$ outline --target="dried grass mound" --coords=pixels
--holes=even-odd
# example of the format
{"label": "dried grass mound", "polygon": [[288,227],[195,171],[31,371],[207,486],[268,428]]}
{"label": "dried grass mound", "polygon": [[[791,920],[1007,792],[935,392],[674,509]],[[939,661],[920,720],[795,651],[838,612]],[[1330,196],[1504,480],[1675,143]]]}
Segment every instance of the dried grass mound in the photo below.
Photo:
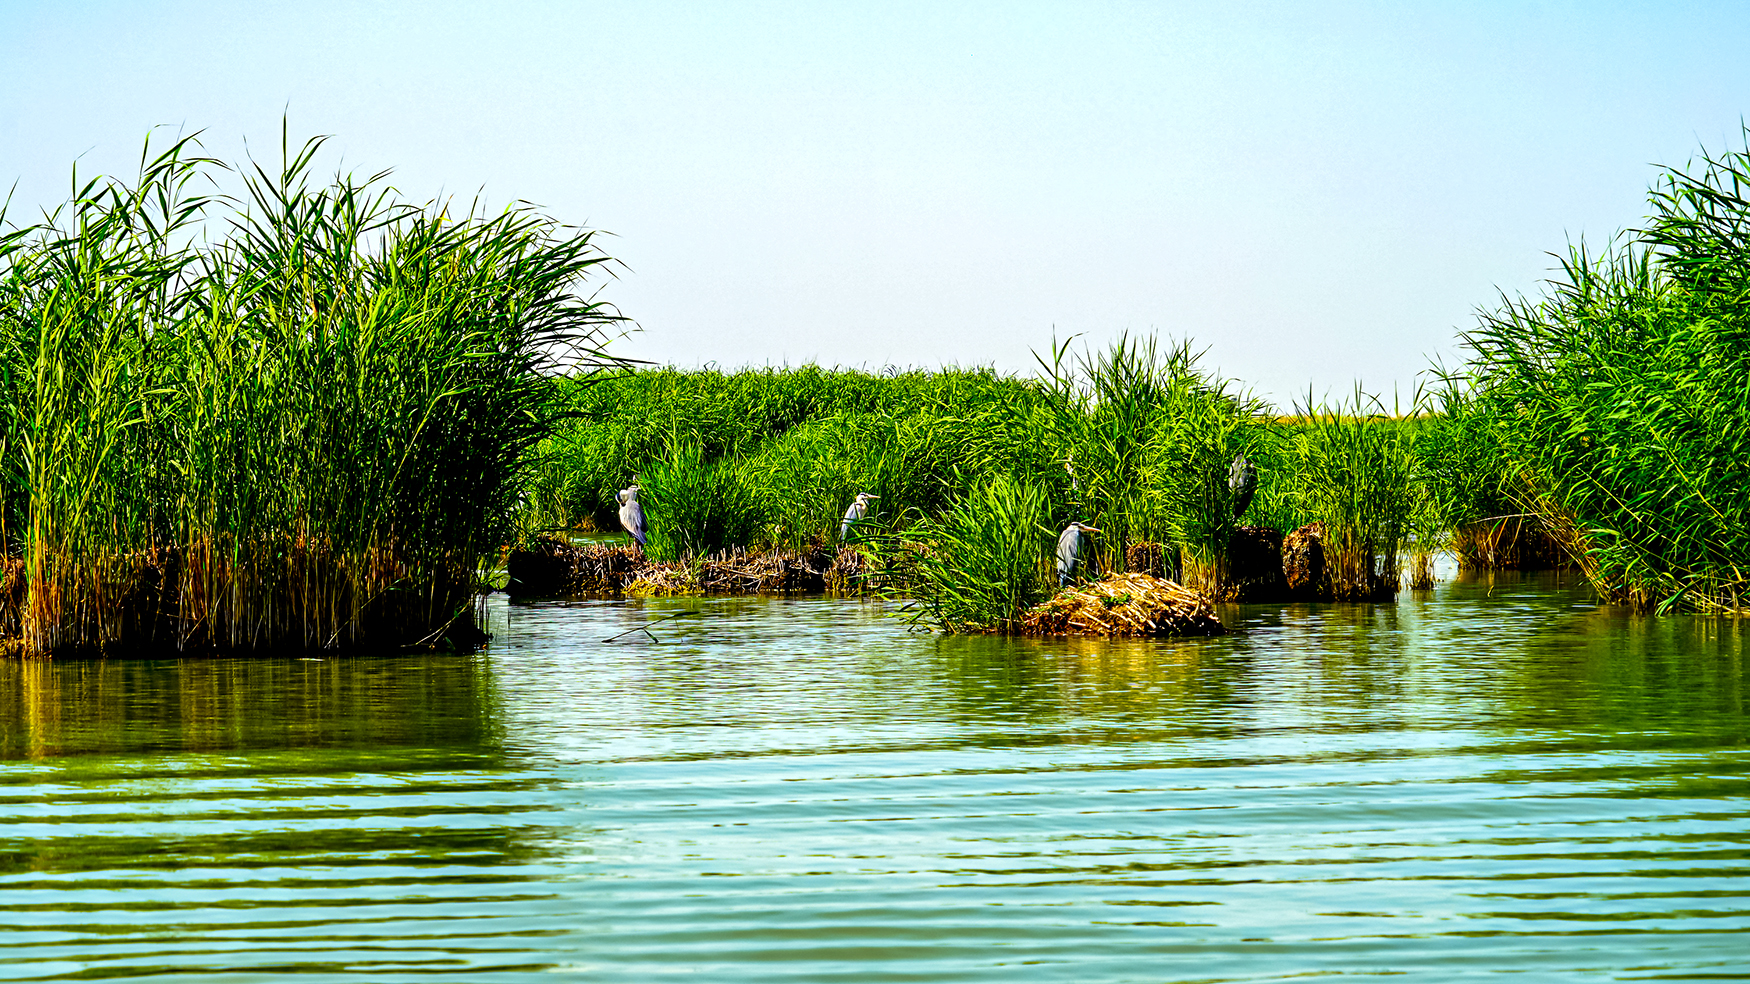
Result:
{"label": "dried grass mound", "polygon": [[1141,573],[1110,574],[1096,582],[1060,591],[1056,596],[1030,610],[1021,623],[1022,634],[1037,636],[1089,635],[1111,637],[1204,636],[1225,634],[1226,630],[1215,615],[1213,603],[1208,597],[1171,581]]}
{"label": "dried grass mound", "polygon": [[510,595],[529,598],[628,594],[646,596],[824,592],[854,593],[886,577],[886,571],[870,569],[862,552],[846,547],[833,554],[817,546],[799,551],[752,552],[742,548],[729,549],[701,560],[656,563],[635,547],[602,545],[579,546],[555,539],[543,539],[526,550],[511,551],[507,562]]}
{"label": "dried grass mound", "polygon": [[819,549],[800,553],[791,551],[751,552],[737,547],[692,564],[648,564],[625,590],[633,594],[735,594],[820,592],[826,589],[826,573],[835,559]]}

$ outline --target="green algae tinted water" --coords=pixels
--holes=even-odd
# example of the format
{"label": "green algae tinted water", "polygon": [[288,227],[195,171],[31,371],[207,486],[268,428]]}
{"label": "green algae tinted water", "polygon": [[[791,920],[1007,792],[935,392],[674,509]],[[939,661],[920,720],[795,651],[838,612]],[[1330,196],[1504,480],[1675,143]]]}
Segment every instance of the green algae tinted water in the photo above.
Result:
{"label": "green algae tinted water", "polygon": [[[1402,975],[1421,982],[1506,974],[1533,981],[1750,978],[1750,724],[1740,622],[1695,618],[1645,619],[1595,607],[1586,592],[1560,580],[1496,577],[1379,605],[1229,608],[1233,637],[1165,643],[1034,642],[912,634],[869,604],[831,599],[557,603],[491,607],[494,642],[475,656],[267,662],[0,663],[0,976],[9,979],[770,981],[1238,981]],[[603,638],[687,608],[701,611],[618,641]]]}

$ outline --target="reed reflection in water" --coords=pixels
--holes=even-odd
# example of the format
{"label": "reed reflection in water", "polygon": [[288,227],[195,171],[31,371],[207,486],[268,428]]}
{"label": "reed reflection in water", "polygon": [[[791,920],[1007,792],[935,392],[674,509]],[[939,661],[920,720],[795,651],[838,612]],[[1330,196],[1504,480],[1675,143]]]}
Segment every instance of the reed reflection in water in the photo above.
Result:
{"label": "reed reflection in water", "polygon": [[[1601,608],[1558,578],[1456,581],[1386,606],[1233,607],[1234,636],[1163,643],[1046,642],[909,634],[871,603],[816,598],[493,604],[494,642],[478,656],[267,662],[0,664],[0,963],[16,978],[268,979],[272,977],[651,980],[689,973],[706,980],[1180,981],[1406,974],[1423,981],[1509,971],[1544,980],[1750,976],[1744,630],[1730,619],[1633,617]],[[613,643],[603,638],[689,607],[703,612]]]}

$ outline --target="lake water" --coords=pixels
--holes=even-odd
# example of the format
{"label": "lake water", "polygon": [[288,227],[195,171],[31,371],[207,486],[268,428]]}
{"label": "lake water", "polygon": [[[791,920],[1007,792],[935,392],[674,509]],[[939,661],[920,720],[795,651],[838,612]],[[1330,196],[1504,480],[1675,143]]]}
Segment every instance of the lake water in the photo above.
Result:
{"label": "lake water", "polygon": [[[1600,607],[1570,577],[1456,581],[1380,606],[1250,606],[1225,609],[1233,636],[1161,643],[1042,642],[913,634],[870,602],[816,598],[490,604],[492,643],[477,655],[278,661],[0,663],[0,976],[7,979],[310,980],[889,981],[1242,981],[1406,975],[1417,982],[1507,974],[1534,981],[1750,978],[1750,725],[1743,625],[1730,619],[1637,617]],[[603,639],[678,611],[699,612],[617,640]]]}

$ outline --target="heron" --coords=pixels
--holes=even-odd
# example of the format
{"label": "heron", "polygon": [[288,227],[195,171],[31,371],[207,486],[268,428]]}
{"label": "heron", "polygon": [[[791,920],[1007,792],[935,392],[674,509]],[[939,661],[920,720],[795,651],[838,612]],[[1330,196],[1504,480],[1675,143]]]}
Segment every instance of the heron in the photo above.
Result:
{"label": "heron", "polygon": [[1253,497],[1257,487],[1257,469],[1242,452],[1236,455],[1230,467],[1228,484],[1233,495],[1234,515],[1236,520],[1244,513]]}
{"label": "heron", "polygon": [[621,504],[618,513],[621,525],[637,542],[642,547],[646,544],[648,528],[643,510],[636,498],[640,488],[635,479],[632,485],[618,493],[617,498]]}
{"label": "heron", "polygon": [[866,517],[869,501],[879,499],[880,496],[867,493],[858,493],[854,501],[844,514],[840,532],[840,540],[844,539],[853,525]]}
{"label": "heron", "polygon": [[1081,549],[1082,533],[1099,533],[1099,529],[1078,521],[1072,521],[1062,532],[1058,540],[1056,556],[1060,588],[1067,586],[1078,565]]}

